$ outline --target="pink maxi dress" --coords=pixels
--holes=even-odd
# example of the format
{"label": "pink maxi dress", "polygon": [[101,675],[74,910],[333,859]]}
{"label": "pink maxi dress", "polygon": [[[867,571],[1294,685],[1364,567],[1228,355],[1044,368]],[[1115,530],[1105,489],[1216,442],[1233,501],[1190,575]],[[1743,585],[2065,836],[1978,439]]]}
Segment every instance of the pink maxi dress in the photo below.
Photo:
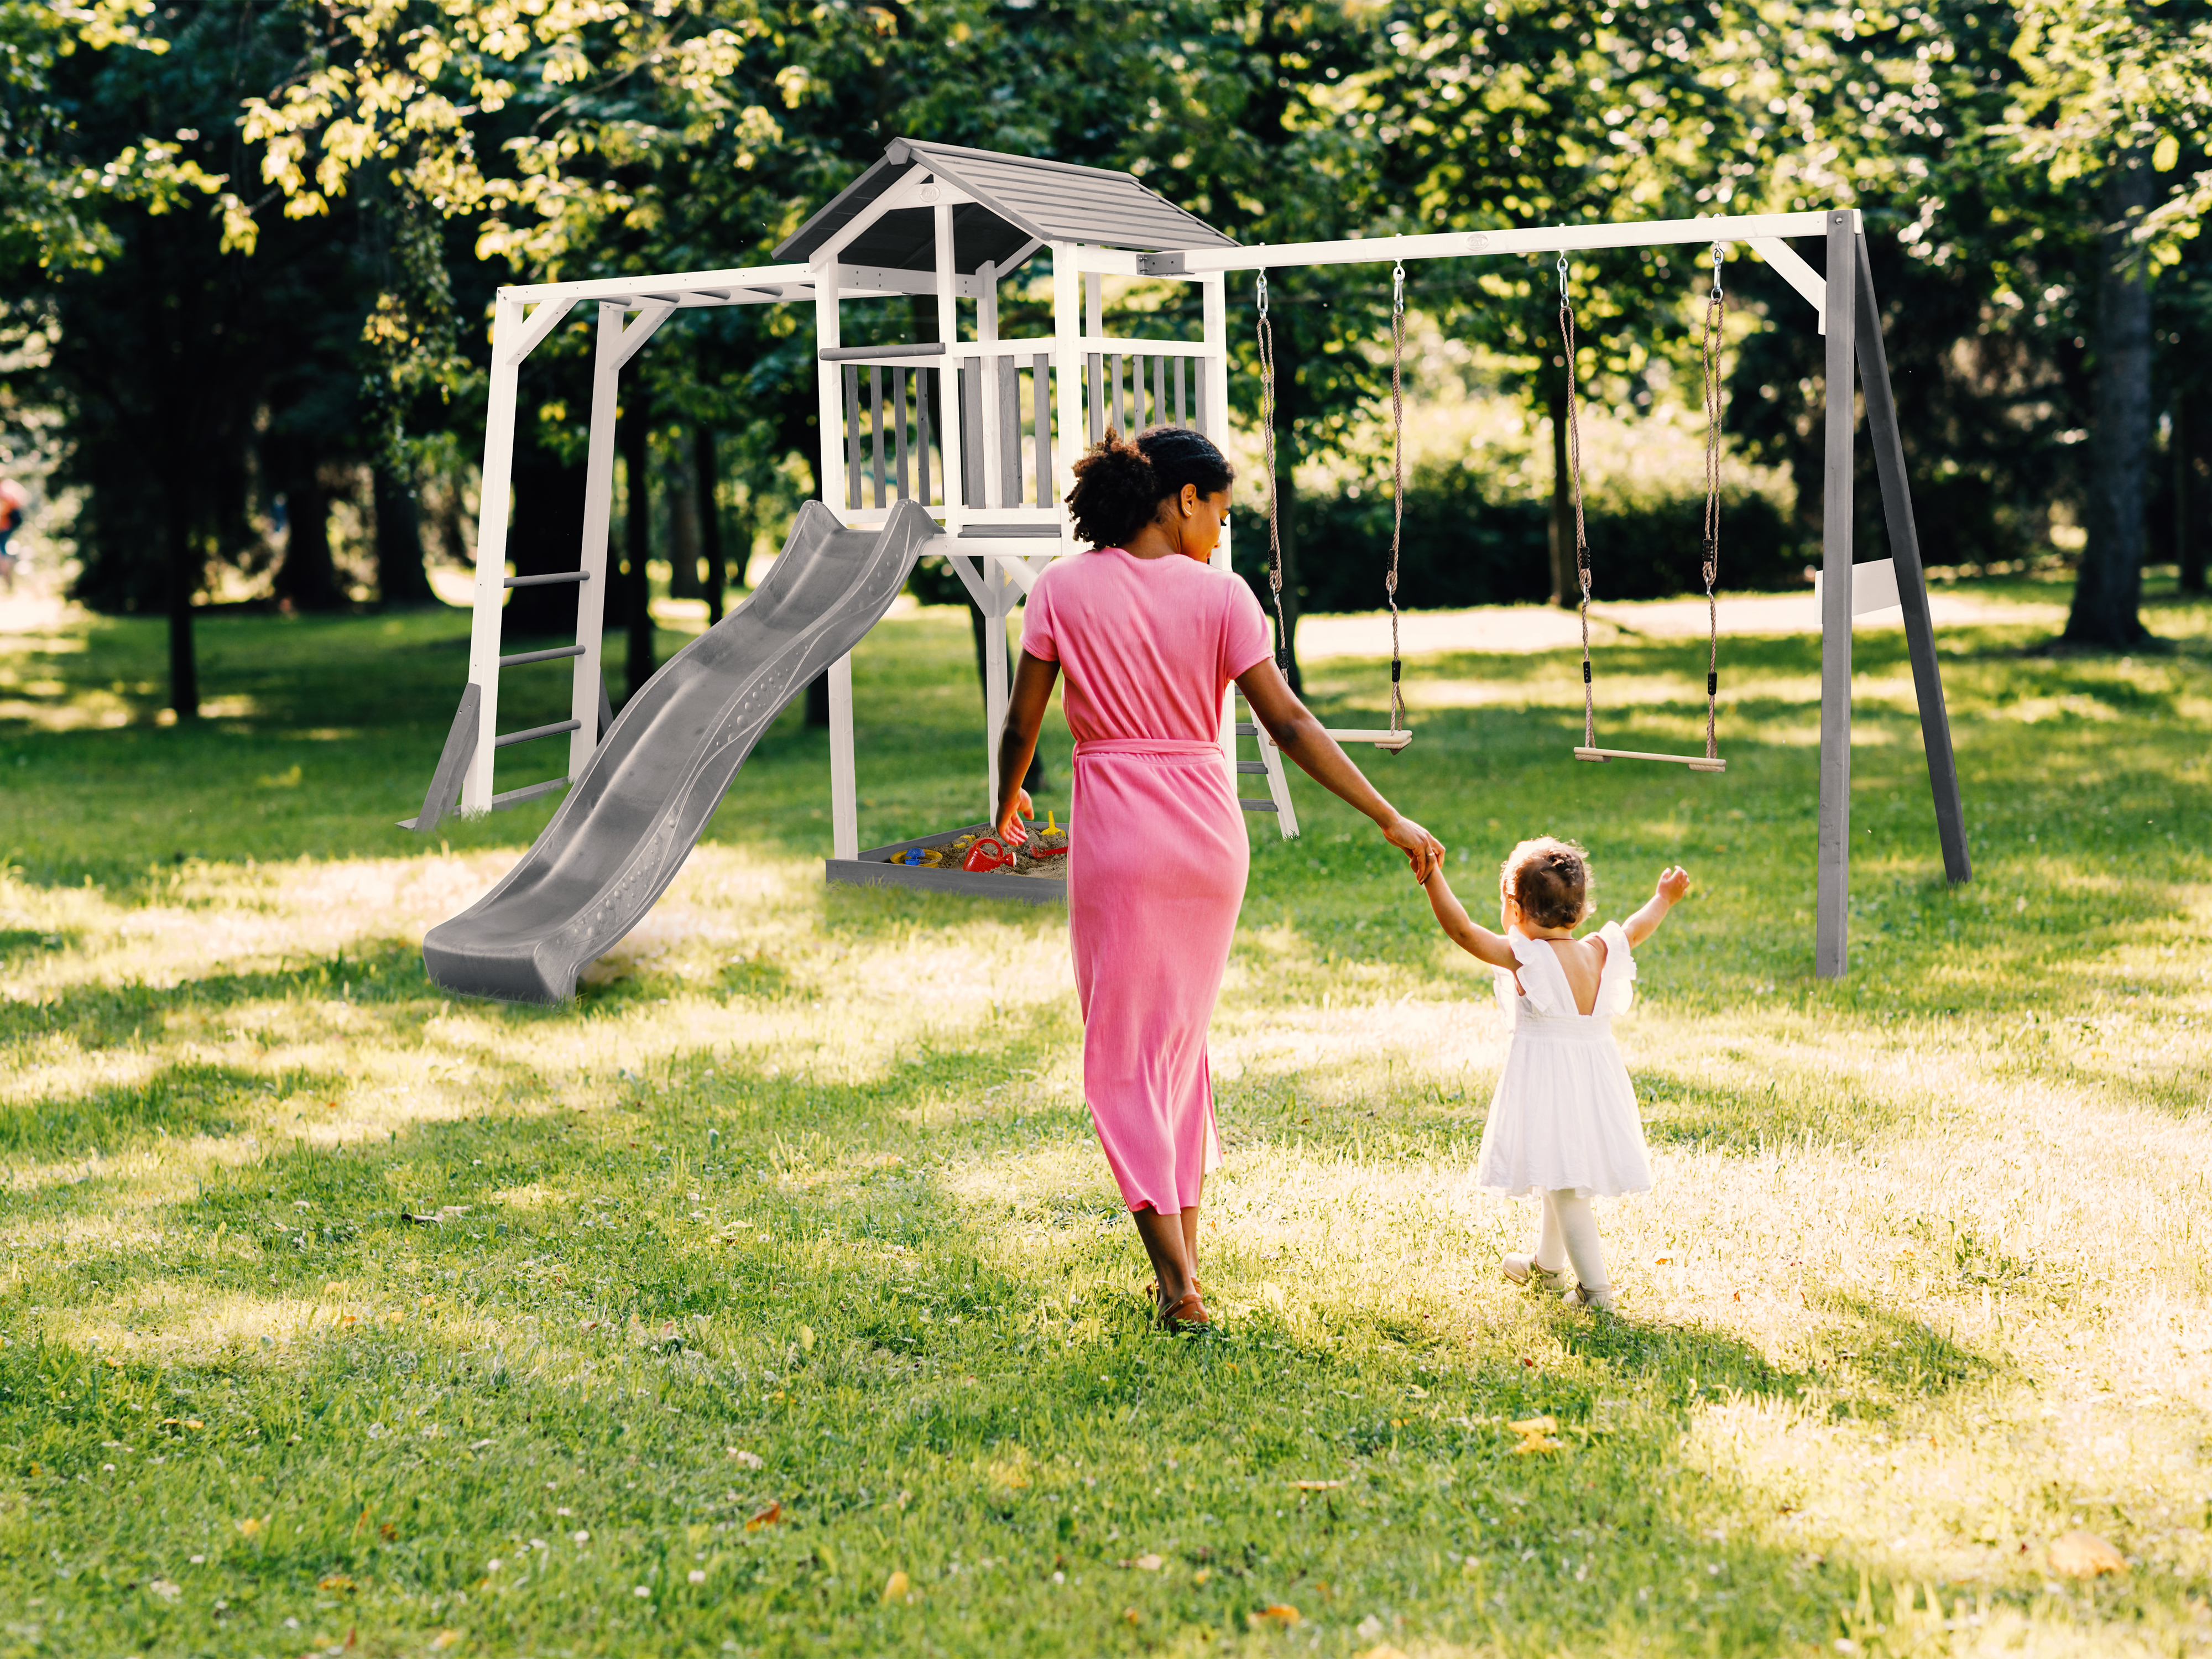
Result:
{"label": "pink maxi dress", "polygon": [[1084,1088],[1101,1144],[1129,1209],[1175,1213],[1198,1201],[1204,1175],[1220,1164],[1206,1039],[1246,883],[1249,854],[1243,816],[1226,773],[1218,729],[1228,683],[1270,653],[1266,617],[1243,580],[1179,555],[1143,561],[1112,547],[1055,563],[1041,575],[1026,603],[1023,650],[1063,668],[1063,707],[1074,741],[1068,881],[1070,942],[1085,1025]]}

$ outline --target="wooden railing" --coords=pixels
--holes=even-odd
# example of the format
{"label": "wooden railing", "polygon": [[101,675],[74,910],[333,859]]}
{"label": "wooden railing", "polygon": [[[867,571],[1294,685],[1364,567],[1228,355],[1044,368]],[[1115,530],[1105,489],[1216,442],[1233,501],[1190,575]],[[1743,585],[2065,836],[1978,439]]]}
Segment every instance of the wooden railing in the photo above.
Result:
{"label": "wooden railing", "polygon": [[[845,508],[854,513],[885,509],[899,500],[975,510],[1057,508],[1056,431],[1049,340],[1021,340],[984,344],[963,342],[948,349],[940,343],[836,349],[822,356],[840,367],[842,391]],[[1121,349],[1091,351],[1083,359],[1088,436],[1093,443],[1109,425],[1127,434],[1159,424],[1192,425],[1205,431],[1206,362],[1200,345],[1169,342],[1097,341]],[[957,502],[946,501],[943,431],[947,373],[955,388],[961,476]]]}

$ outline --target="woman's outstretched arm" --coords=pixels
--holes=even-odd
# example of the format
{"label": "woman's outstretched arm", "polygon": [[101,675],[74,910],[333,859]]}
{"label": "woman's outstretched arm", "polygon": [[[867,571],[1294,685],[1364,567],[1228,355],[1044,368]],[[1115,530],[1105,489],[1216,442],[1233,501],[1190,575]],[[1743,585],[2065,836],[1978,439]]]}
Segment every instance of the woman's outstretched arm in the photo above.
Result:
{"label": "woman's outstretched arm", "polygon": [[1020,653],[1006,720],[1000,739],[1000,790],[994,821],[1000,839],[1012,843],[1027,839],[1019,822],[1024,816],[1034,817],[1030,799],[1020,784],[1027,774],[1059,672],[1059,663],[1042,659],[1024,650]]}
{"label": "woman's outstretched arm", "polygon": [[1416,881],[1424,881],[1442,862],[1444,848],[1425,829],[1402,817],[1376,789],[1287,685],[1273,659],[1265,658],[1238,677],[1237,681],[1257,720],[1280,749],[1315,781],[1375,821],[1390,843],[1406,854]]}

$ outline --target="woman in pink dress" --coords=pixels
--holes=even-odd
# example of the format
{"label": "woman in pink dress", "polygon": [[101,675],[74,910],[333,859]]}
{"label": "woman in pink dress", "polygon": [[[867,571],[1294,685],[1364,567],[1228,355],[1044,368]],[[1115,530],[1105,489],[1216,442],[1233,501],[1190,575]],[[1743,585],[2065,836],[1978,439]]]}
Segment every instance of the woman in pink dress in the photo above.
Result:
{"label": "woman in pink dress", "polygon": [[1129,441],[1111,432],[1079,463],[1069,502],[1078,536],[1095,550],[1043,572],[1026,603],[1022,652],[1000,747],[998,831],[1010,843],[1023,840],[1031,803],[1021,787],[1056,678],[1066,671],[1065,713],[1075,740],[1068,878],[1070,940],[1085,1026],[1084,1084],[1097,1134],[1155,1270],[1159,1319],[1170,1328],[1208,1324],[1196,1274],[1197,1220],[1205,1175],[1219,1164],[1206,1039],[1246,883],[1249,847],[1218,737],[1224,695],[1233,679],[1273,741],[1310,776],[1373,819],[1422,881],[1442,855],[1441,845],[1382,798],[1292,693],[1270,657],[1267,622],[1243,581],[1208,564],[1229,510],[1232,470],[1212,442],[1189,428],[1158,427]]}

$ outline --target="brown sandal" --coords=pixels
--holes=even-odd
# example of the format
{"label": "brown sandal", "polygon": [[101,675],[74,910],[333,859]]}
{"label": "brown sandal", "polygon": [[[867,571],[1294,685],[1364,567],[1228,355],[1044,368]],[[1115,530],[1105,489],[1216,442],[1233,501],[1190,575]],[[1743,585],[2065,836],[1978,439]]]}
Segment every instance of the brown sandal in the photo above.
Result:
{"label": "brown sandal", "polygon": [[1212,1328],[1212,1321],[1205,1307],[1199,1291],[1194,1288],[1172,1304],[1162,1308],[1159,1316],[1162,1327],[1171,1333],[1184,1330],[1201,1330]]}

